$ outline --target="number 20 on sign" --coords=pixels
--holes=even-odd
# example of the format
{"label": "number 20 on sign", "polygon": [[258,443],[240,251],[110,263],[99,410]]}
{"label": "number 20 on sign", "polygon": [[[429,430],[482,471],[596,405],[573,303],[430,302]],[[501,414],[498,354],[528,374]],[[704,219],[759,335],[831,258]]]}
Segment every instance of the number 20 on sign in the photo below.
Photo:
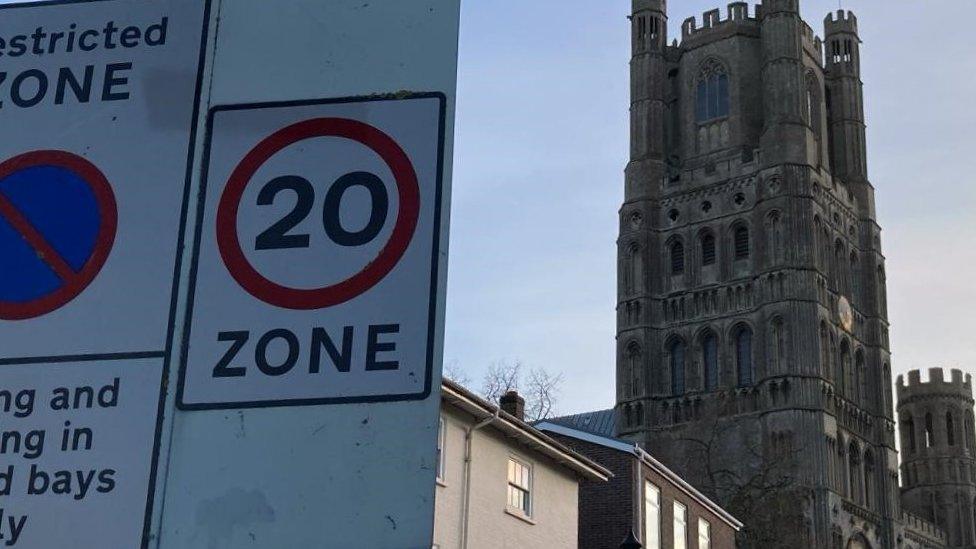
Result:
{"label": "number 20 on sign", "polygon": [[437,308],[444,296],[438,280],[440,242],[445,101],[438,93],[401,98],[353,99],[221,107],[210,113],[209,152],[200,207],[201,225],[195,247],[180,397],[181,406],[188,409],[419,399],[429,394]]}

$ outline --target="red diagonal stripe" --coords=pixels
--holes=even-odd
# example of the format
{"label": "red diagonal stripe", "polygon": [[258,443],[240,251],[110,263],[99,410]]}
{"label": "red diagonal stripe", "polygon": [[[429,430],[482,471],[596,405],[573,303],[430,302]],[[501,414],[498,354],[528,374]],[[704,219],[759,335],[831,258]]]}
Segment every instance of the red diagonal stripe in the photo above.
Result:
{"label": "red diagonal stripe", "polygon": [[78,275],[55,249],[51,246],[43,236],[1,192],[0,194],[0,216],[4,217],[35,251],[40,259],[47,264],[62,281],[67,283]]}

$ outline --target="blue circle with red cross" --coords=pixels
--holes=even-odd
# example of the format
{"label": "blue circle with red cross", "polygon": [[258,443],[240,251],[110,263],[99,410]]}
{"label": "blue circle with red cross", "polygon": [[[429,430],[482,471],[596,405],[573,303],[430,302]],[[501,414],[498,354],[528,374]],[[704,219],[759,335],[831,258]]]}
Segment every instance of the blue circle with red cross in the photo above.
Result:
{"label": "blue circle with red cross", "polygon": [[39,317],[61,308],[82,293],[98,275],[107,260],[115,239],[118,219],[116,202],[110,185],[101,171],[85,158],[63,151],[34,151],[10,159],[0,164],[0,289],[0,320],[21,320]]}

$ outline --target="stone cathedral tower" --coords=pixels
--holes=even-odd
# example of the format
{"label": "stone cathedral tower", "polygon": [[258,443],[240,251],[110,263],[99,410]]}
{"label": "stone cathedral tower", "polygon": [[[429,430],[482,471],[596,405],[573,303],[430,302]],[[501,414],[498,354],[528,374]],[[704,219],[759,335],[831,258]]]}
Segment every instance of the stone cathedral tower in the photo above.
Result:
{"label": "stone cathedral tower", "polygon": [[723,502],[747,500],[736,486],[757,477],[789,486],[789,497],[775,503],[778,525],[799,537],[794,542],[817,548],[904,547],[898,491],[884,265],[872,184],[868,181],[858,25],[854,14],[842,11],[827,17],[822,41],[800,17],[798,0],[766,0],[754,9],[742,1],[683,22],[680,40],[669,43],[667,0],[633,0],[631,160],[626,170],[625,201],[620,211],[617,388],[618,435],[646,444],[654,454]]}
{"label": "stone cathedral tower", "polygon": [[929,369],[929,381],[922,383],[919,371],[910,371],[907,384],[901,376],[897,384],[899,428],[902,454],[903,506],[914,514],[938,525],[947,533],[947,547],[976,548],[976,429],[974,425],[972,377],[958,370],[952,370],[948,380],[941,369]]}

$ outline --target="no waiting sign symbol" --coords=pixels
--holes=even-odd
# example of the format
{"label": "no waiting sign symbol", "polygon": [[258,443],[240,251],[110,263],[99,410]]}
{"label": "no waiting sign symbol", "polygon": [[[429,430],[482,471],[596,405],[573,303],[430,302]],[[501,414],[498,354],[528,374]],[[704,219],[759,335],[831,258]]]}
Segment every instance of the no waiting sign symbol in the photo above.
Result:
{"label": "no waiting sign symbol", "polygon": [[0,320],[24,320],[48,314],[73,300],[93,281],[106,262],[115,240],[118,216],[115,198],[109,182],[99,169],[82,157],[63,151],[34,151],[10,159],[0,164],[0,260],[4,266],[0,271]]}
{"label": "no waiting sign symbol", "polygon": [[[366,123],[344,118],[314,118],[285,127],[265,139],[250,151],[232,173],[219,202],[216,221],[217,242],[221,256],[231,275],[248,293],[269,304],[288,309],[303,310],[321,309],[346,302],[365,292],[377,284],[393,270],[407,249],[416,230],[420,208],[420,192],[416,172],[405,152],[389,135]],[[351,276],[339,282],[312,289],[300,289],[277,283],[262,275],[248,259],[243,250],[237,226],[241,203],[247,187],[259,169],[275,154],[301,141],[320,137],[336,137],[355,141],[371,149],[387,164],[395,179],[399,203],[397,218],[389,238],[376,257]],[[370,192],[375,207],[388,201],[380,179],[371,173],[353,172],[336,181],[326,199],[327,208],[331,204],[334,209],[330,228],[328,210],[326,214],[326,229],[332,239],[341,245],[354,246],[377,236],[386,214],[384,208],[358,233],[351,233],[342,228],[338,215],[338,209],[345,191],[354,186],[363,186]],[[275,181],[279,187],[300,191],[301,179],[284,177]],[[290,237],[283,234],[277,237],[279,241]],[[290,247],[287,242],[280,247]]]}

